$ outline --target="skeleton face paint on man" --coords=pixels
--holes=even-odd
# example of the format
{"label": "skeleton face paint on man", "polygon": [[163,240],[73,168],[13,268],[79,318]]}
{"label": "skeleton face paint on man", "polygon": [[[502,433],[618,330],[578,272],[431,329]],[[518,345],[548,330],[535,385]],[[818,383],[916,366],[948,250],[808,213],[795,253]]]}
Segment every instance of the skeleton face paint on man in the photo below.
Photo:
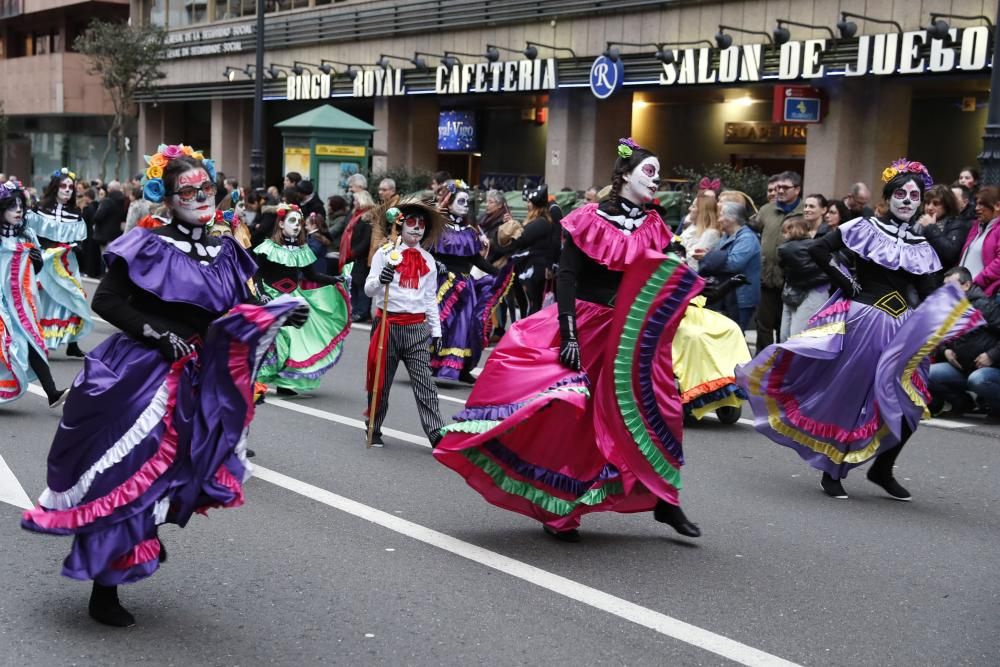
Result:
{"label": "skeleton face paint on man", "polygon": [[56,195],[56,199],[59,204],[65,205],[70,201],[74,194],[74,183],[73,179],[68,177],[61,180]]}
{"label": "skeleton face paint on man", "polygon": [[457,191],[454,196],[451,204],[449,210],[455,217],[464,218],[467,214],[469,210],[469,192]]}
{"label": "skeleton face paint on man", "polygon": [[921,201],[921,196],[920,189],[913,180],[907,180],[904,184],[894,190],[888,202],[890,211],[893,217],[902,222],[908,222],[913,218],[916,213]]}
{"label": "skeleton face paint on man", "polygon": [[659,188],[660,182],[660,165],[657,157],[648,157],[641,162],[629,173],[623,176],[624,181],[620,194],[623,198],[636,204],[643,204],[652,200]]}
{"label": "skeleton face paint on man", "polygon": [[402,225],[401,237],[405,245],[410,248],[415,247],[422,241],[426,230],[426,223],[424,217],[418,214],[407,215],[403,220]]}
{"label": "skeleton face paint on man", "polygon": [[289,210],[280,223],[282,234],[286,242],[291,243],[297,243],[302,225],[302,214],[293,210]]}
{"label": "skeleton face paint on man", "polygon": [[194,168],[179,174],[173,193],[169,199],[170,208],[174,219],[184,224],[192,226],[204,226],[214,218],[214,201],[215,187],[204,168]]}

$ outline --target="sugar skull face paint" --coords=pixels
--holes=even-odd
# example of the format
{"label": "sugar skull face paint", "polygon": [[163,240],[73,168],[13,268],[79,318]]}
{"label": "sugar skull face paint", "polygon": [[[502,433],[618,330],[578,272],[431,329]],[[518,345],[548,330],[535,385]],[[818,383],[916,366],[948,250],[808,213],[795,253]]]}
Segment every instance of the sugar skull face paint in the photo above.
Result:
{"label": "sugar skull face paint", "polygon": [[74,182],[72,178],[64,178],[60,183],[56,195],[57,202],[63,205],[67,204],[73,196],[74,192]]}
{"label": "sugar skull face paint", "polygon": [[214,202],[215,186],[204,169],[197,168],[186,171],[179,175],[176,183],[174,192],[170,198],[170,207],[174,218],[185,224],[196,226],[203,226],[212,220],[214,216]]}
{"label": "sugar skull face paint", "polygon": [[889,205],[890,211],[895,218],[904,222],[908,222],[914,216],[921,201],[921,196],[920,189],[912,180],[908,180],[901,186],[894,191],[889,201]]}
{"label": "sugar skull face paint", "polygon": [[469,208],[469,195],[467,192],[459,191],[455,195],[452,203],[450,207],[450,212],[456,216],[461,217],[467,215]]}
{"label": "sugar skull face paint", "polygon": [[281,221],[280,225],[283,236],[289,240],[293,239],[297,240],[299,236],[302,225],[302,215],[295,211],[289,211]]}
{"label": "sugar skull face paint", "polygon": [[648,157],[638,164],[634,170],[624,176],[624,183],[621,190],[621,196],[629,201],[639,204],[643,204],[652,200],[660,186],[660,166],[657,157]]}
{"label": "sugar skull face paint", "polygon": [[426,224],[424,218],[418,215],[411,215],[404,218],[401,233],[403,241],[408,247],[414,247],[420,243],[424,236],[426,229]]}

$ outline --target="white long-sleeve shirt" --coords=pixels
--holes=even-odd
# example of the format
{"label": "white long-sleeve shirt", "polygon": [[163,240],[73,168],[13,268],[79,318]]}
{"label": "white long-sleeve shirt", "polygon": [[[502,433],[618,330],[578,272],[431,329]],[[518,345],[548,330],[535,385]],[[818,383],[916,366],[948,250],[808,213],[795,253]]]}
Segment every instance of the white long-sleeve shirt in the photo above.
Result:
{"label": "white long-sleeve shirt", "polygon": [[[398,270],[394,275],[389,291],[387,310],[391,313],[424,313],[431,332],[431,337],[441,337],[441,332],[439,314],[436,296],[438,287],[437,280],[436,262],[429,252],[418,246],[417,248],[430,270],[427,274],[420,276],[417,288],[402,287],[399,282],[400,276]],[[386,264],[388,252],[386,249],[378,249],[372,258],[371,267],[364,286],[365,294],[374,299],[378,308],[383,308],[382,300],[385,293],[385,286],[378,280],[383,268]],[[400,246],[400,252],[409,249],[404,246]]]}

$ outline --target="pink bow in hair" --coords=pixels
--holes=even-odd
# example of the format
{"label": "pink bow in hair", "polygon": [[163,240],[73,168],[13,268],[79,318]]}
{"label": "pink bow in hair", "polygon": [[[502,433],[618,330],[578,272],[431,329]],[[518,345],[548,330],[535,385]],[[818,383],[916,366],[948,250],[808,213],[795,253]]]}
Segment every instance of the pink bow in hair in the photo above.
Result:
{"label": "pink bow in hair", "polygon": [[703,177],[700,181],[698,185],[699,191],[710,190],[715,192],[719,192],[721,188],[721,179],[716,179],[710,180],[706,177]]}

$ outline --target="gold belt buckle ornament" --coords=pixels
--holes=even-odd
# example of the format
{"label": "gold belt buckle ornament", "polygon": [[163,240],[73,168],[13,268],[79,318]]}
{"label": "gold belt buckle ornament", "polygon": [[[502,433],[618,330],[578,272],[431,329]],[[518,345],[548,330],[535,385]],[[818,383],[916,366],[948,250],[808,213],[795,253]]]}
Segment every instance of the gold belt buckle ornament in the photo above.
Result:
{"label": "gold belt buckle ornament", "polygon": [[880,310],[896,318],[908,310],[908,305],[905,299],[899,292],[895,290],[886,294],[876,301],[873,305]]}

